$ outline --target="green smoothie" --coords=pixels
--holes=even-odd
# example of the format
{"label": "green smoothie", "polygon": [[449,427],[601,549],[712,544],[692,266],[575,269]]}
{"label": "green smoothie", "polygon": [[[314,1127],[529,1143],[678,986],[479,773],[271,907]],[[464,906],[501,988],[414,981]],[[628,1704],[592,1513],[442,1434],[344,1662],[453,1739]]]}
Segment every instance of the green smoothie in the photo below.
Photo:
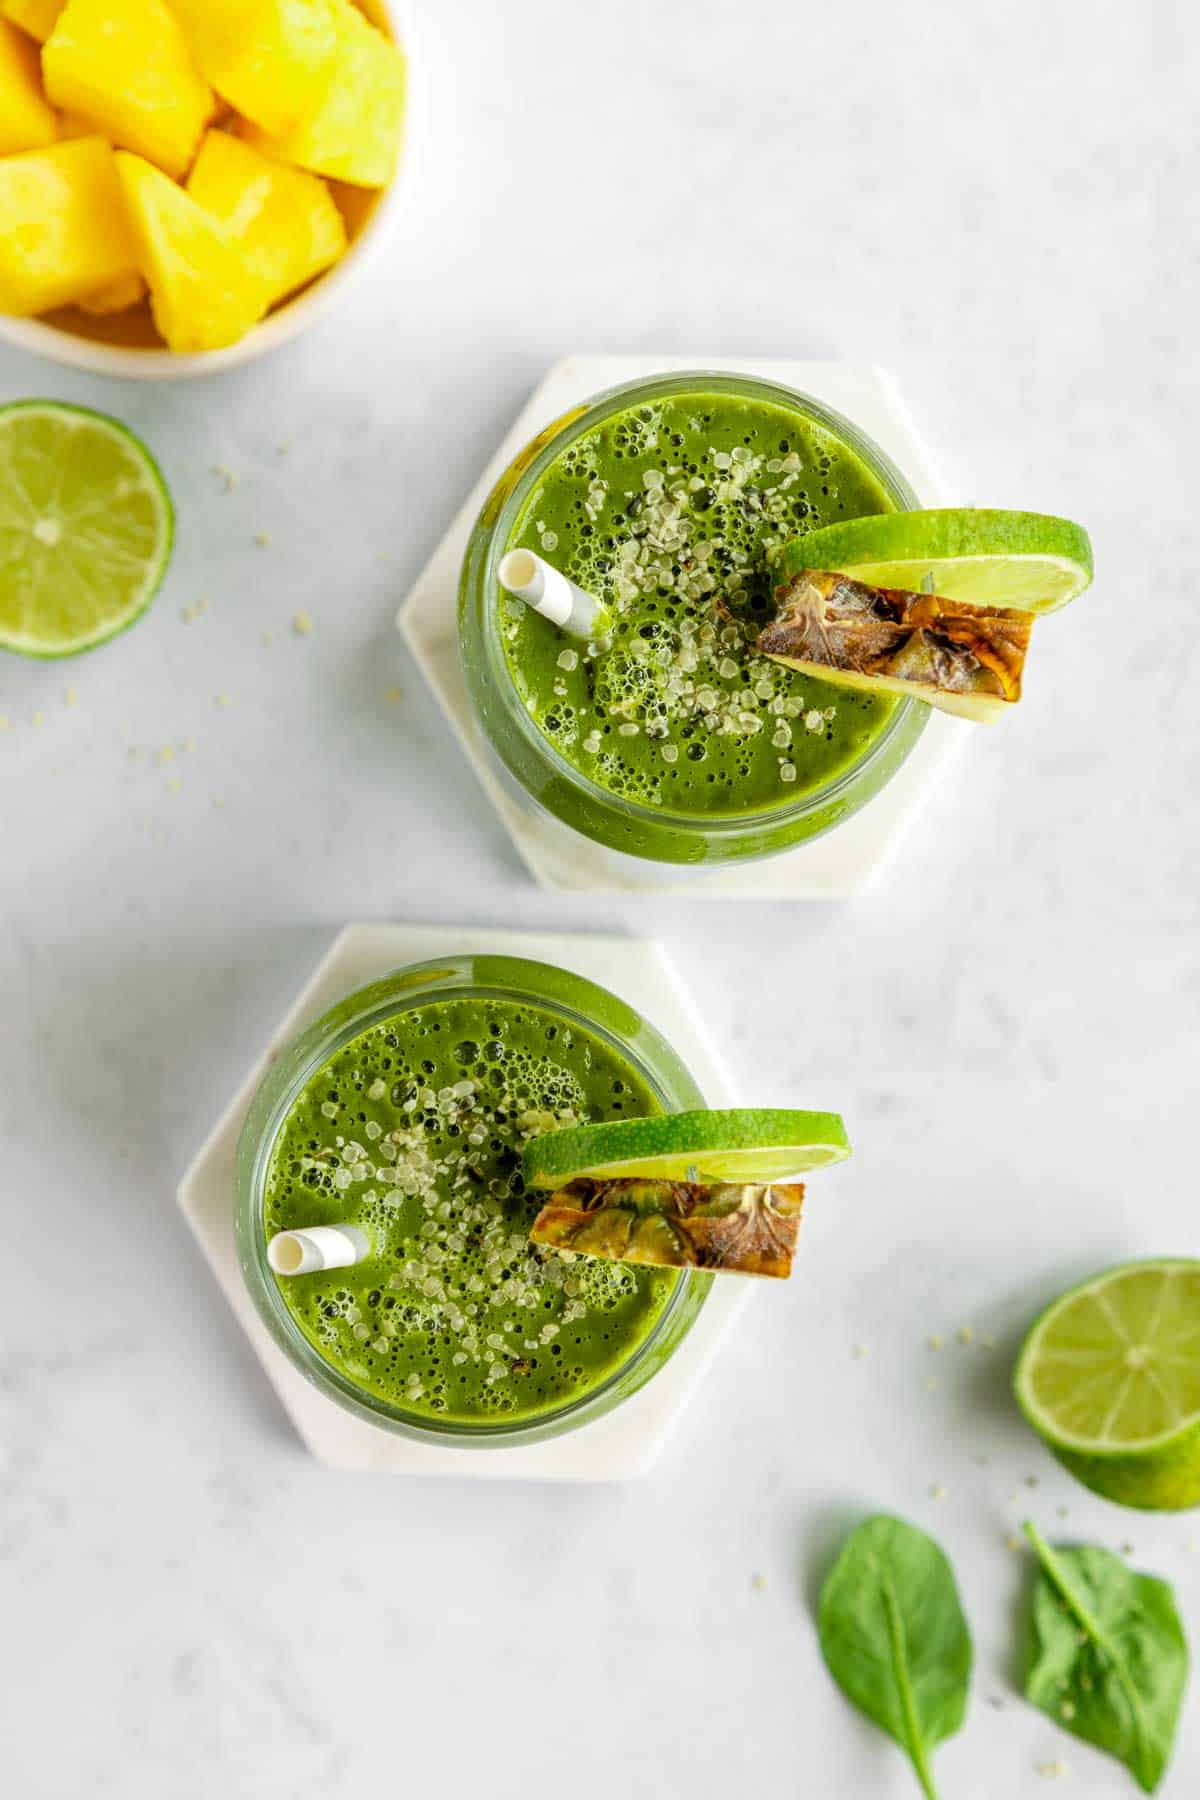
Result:
{"label": "green smoothie", "polygon": [[811,420],[765,399],[699,391],[658,398],[616,413],[570,442],[531,492],[505,547],[532,549],[610,605],[616,621],[609,635],[593,644],[576,643],[519,601],[507,597],[500,613],[507,663],[521,700],[544,736],[578,771],[615,796],[686,815],[744,814],[770,810],[824,788],[861,760],[890,721],[896,702],[797,675],[754,653],[752,645],[771,612],[772,562],[785,540],[835,520],[894,510],[884,488],[849,444]]}
{"label": "green smoothie", "polygon": [[641,1115],[661,1110],[639,1073],[600,1037],[519,1000],[466,996],[414,1006],[361,1033],[323,1064],[290,1106],[271,1151],[262,1209],[265,1233],[332,1223],[356,1223],[371,1239],[372,1255],[355,1267],[274,1280],[295,1323],[327,1363],[366,1394],[415,1415],[472,1425],[529,1420],[582,1398],[621,1368],[656,1326],[680,1277],[536,1248],[526,1238],[539,1202],[526,1198],[519,1170],[521,1146],[532,1137],[557,1126]]}

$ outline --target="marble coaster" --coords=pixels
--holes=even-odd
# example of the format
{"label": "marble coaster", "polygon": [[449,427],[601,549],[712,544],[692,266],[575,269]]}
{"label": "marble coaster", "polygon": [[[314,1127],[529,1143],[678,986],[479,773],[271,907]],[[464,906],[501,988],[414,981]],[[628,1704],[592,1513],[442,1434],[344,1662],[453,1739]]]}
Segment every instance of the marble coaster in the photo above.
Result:
{"label": "marble coaster", "polygon": [[701,870],[648,862],[599,847],[536,807],[516,788],[478,732],[460,668],[456,618],[458,580],[467,540],[486,495],[518,450],[564,410],[611,386],[646,375],[707,367],[762,377],[797,389],[844,414],[876,441],[907,477],[923,505],[948,504],[948,489],[936,474],[907,409],[887,375],[869,366],[838,362],[802,362],[712,357],[621,356],[572,356],[553,366],[527,403],[402,604],[396,620],[471,765],[535,879],[549,890],[593,892],[682,892],[691,896],[826,899],[848,898],[865,890],[896,848],[934,778],[963,743],[970,725],[934,711],[916,747],[890,783],[854,817],[811,843],[761,861]]}
{"label": "marble coaster", "polygon": [[178,1188],[179,1206],[304,1444],[320,1462],[345,1471],[596,1482],[626,1479],[645,1473],[660,1453],[675,1419],[708,1366],[725,1332],[751,1296],[753,1282],[719,1278],[688,1336],[666,1365],[637,1394],[598,1420],[544,1443],[514,1448],[468,1448],[413,1442],[357,1418],[320,1393],[290,1362],[264,1328],[242,1281],[234,1239],[234,1167],[238,1137],[251,1100],[272,1054],[347,994],[405,964],[460,952],[530,957],[569,969],[617,993],[658,1028],[685,1062],[711,1106],[737,1104],[731,1085],[686,990],[656,943],[604,935],[550,935],[420,926],[358,924],[342,930],[214,1127]]}

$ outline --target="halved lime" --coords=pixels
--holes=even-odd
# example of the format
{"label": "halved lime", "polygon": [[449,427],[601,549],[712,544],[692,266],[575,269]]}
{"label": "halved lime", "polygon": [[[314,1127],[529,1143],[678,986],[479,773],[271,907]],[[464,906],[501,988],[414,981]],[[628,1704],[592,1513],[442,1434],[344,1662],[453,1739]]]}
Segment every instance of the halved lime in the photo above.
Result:
{"label": "halved lime", "polygon": [[1200,1262],[1190,1258],[1124,1263],[1069,1291],[1043,1312],[1024,1341],[1015,1372],[1015,1394],[1027,1419],[1058,1459],[1090,1489],[1122,1504],[1154,1510],[1180,1509],[1200,1504]]}
{"label": "halved lime", "polygon": [[842,1118],[832,1113],[774,1109],[742,1109],[683,1112],[671,1115],[625,1120],[552,1132],[530,1141],[523,1153],[523,1175],[528,1187],[555,1188],[585,1176],[595,1179],[654,1178],[707,1184],[725,1182],[765,1185],[786,1181],[807,1171],[845,1159],[851,1151]]}
{"label": "halved lime", "polygon": [[150,604],[165,574],[173,538],[173,508],[163,477],[149,452],[127,428],[106,415],[53,401],[29,400],[0,407],[0,647],[33,657],[62,658],[94,647],[129,626]]}
{"label": "halved lime", "polygon": [[923,586],[941,596],[974,605],[1000,606],[1039,614],[1054,611],[1083,593],[1093,578],[1091,542],[1082,527],[1062,518],[1026,512],[953,508],[865,516],[829,525],[786,543],[777,566],[784,582],[805,568],[846,572],[869,585],[919,592]]}

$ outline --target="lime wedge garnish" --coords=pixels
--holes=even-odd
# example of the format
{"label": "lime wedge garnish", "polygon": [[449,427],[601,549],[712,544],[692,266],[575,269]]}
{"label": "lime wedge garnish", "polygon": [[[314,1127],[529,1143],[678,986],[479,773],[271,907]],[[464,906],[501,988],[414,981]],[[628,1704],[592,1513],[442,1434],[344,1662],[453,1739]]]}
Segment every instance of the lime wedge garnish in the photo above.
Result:
{"label": "lime wedge garnish", "polygon": [[1092,1490],[1120,1503],[1156,1510],[1200,1505],[1200,1260],[1170,1259],[1120,1265],[1069,1291],[1041,1314],[1022,1347],[1015,1374],[1016,1396],[1027,1418],[1055,1455]]}
{"label": "lime wedge garnish", "polygon": [[772,1109],[741,1109],[687,1112],[566,1129],[535,1138],[523,1151],[523,1172],[526,1185],[536,1188],[560,1187],[582,1176],[597,1179],[652,1178],[708,1184],[721,1182],[769,1185],[846,1158],[851,1150],[841,1117],[833,1113]]}
{"label": "lime wedge garnish", "polygon": [[777,565],[779,582],[786,581],[805,568],[847,572],[868,585],[914,591],[925,589],[946,598],[974,605],[1006,607],[1034,613],[1053,612],[1078,596],[1092,582],[1093,562],[1089,536],[1078,524],[1052,516],[1024,512],[954,508],[872,515],[835,523],[787,542]]}
{"label": "lime wedge garnish", "polygon": [[126,628],[146,609],[161,583],[172,549],[173,513],[168,490],[150,453],[122,424],[100,413],[51,401],[22,401],[0,408],[0,647],[35,657],[65,657],[92,648]]}

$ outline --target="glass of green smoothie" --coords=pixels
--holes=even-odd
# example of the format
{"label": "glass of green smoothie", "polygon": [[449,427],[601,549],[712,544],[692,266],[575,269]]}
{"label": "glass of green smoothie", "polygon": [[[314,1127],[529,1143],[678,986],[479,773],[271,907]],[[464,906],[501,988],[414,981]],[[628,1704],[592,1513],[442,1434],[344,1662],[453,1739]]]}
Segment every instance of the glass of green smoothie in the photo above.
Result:
{"label": "glass of green smoothie", "polygon": [[[469,541],[460,586],[460,644],[466,683],[485,739],[522,804],[573,828],[608,850],[671,864],[707,864],[773,854],[836,827],[878,793],[912,750],[929,714],[925,705],[803,678],[754,653],[753,642],[771,614],[772,561],[785,541],[837,519],[916,508],[919,499],[883,452],[849,421],[798,392],[742,375],[698,372],[642,379],[604,393],[554,422],[513,461],[488,498]],[[506,552],[530,549],[603,603],[614,620],[607,635],[592,643],[576,641],[501,588],[496,571]]]}
{"label": "glass of green smoothie", "polygon": [[[642,1387],[680,1345],[705,1300],[712,1277],[560,1255],[527,1241],[539,1201],[524,1194],[520,1150],[531,1137],[560,1126],[682,1110],[703,1104],[694,1080],[660,1034],[619,998],[575,974],[524,959],[463,955],[409,967],[353,994],[317,1021],[275,1060],[254,1098],[238,1145],[237,1234],[242,1271],[259,1314],[286,1356],[325,1394],[364,1419],[409,1437],[471,1447],[525,1443],[557,1435],[600,1416]],[[281,1277],[270,1267],[268,1246],[277,1233],[334,1225],[355,1225],[368,1241],[367,1256],[351,1266]]]}

